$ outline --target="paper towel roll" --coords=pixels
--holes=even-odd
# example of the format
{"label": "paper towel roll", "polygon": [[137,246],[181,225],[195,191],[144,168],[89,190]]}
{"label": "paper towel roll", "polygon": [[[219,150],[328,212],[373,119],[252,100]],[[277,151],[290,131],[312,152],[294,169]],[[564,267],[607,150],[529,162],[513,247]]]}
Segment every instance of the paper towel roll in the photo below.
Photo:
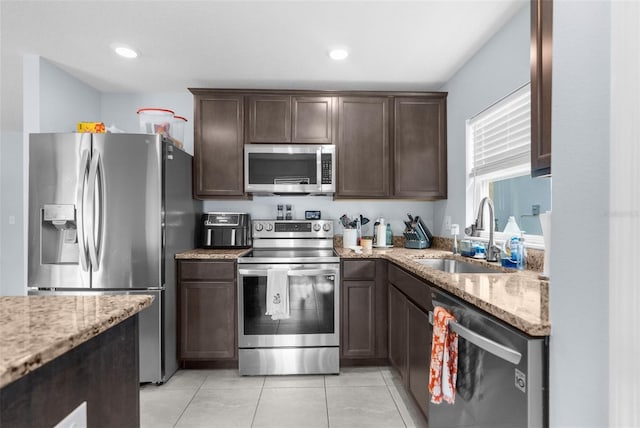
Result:
{"label": "paper towel roll", "polygon": [[545,248],[544,253],[544,260],[543,275],[550,278],[550,263],[551,223],[551,211],[548,211],[539,215]]}

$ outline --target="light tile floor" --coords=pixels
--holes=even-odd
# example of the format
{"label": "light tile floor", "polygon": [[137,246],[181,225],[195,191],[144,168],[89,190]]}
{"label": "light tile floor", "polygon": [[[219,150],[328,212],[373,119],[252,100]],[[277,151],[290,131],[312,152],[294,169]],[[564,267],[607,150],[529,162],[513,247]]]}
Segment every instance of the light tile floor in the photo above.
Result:
{"label": "light tile floor", "polygon": [[313,428],[317,427],[330,428],[385,428],[406,427],[425,428],[426,424],[414,402],[405,392],[395,371],[388,367],[365,367],[361,368],[343,368],[340,375],[278,376],[241,377],[236,370],[179,370],[165,385],[142,385],[140,393],[142,428],[178,427],[265,428]]}

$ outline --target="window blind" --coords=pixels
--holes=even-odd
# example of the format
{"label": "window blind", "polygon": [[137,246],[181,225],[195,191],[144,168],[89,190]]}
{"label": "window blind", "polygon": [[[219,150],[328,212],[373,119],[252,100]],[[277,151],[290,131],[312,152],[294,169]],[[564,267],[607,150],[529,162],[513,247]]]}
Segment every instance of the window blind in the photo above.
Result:
{"label": "window blind", "polygon": [[473,150],[472,162],[470,175],[476,177],[487,175],[492,175],[499,171],[516,168],[525,168],[530,171],[530,140],[531,128],[530,119],[531,105],[530,84],[527,84],[480,113],[469,121],[469,130],[471,135]]}

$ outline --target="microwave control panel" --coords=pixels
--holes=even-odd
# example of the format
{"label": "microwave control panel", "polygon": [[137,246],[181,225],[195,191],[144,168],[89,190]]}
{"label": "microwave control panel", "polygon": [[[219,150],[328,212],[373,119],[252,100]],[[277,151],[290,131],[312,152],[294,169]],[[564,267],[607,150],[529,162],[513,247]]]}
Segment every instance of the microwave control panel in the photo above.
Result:
{"label": "microwave control panel", "polygon": [[321,165],[322,171],[321,184],[332,184],[332,154],[321,154]]}

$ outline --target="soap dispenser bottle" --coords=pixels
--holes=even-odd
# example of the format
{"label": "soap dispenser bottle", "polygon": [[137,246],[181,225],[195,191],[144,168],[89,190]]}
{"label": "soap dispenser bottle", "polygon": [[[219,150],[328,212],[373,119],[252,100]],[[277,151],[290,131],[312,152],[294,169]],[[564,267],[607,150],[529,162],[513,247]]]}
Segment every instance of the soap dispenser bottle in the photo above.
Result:
{"label": "soap dispenser bottle", "polygon": [[387,223],[386,228],[386,246],[388,247],[392,247],[393,245],[393,236],[391,226],[389,223]]}

